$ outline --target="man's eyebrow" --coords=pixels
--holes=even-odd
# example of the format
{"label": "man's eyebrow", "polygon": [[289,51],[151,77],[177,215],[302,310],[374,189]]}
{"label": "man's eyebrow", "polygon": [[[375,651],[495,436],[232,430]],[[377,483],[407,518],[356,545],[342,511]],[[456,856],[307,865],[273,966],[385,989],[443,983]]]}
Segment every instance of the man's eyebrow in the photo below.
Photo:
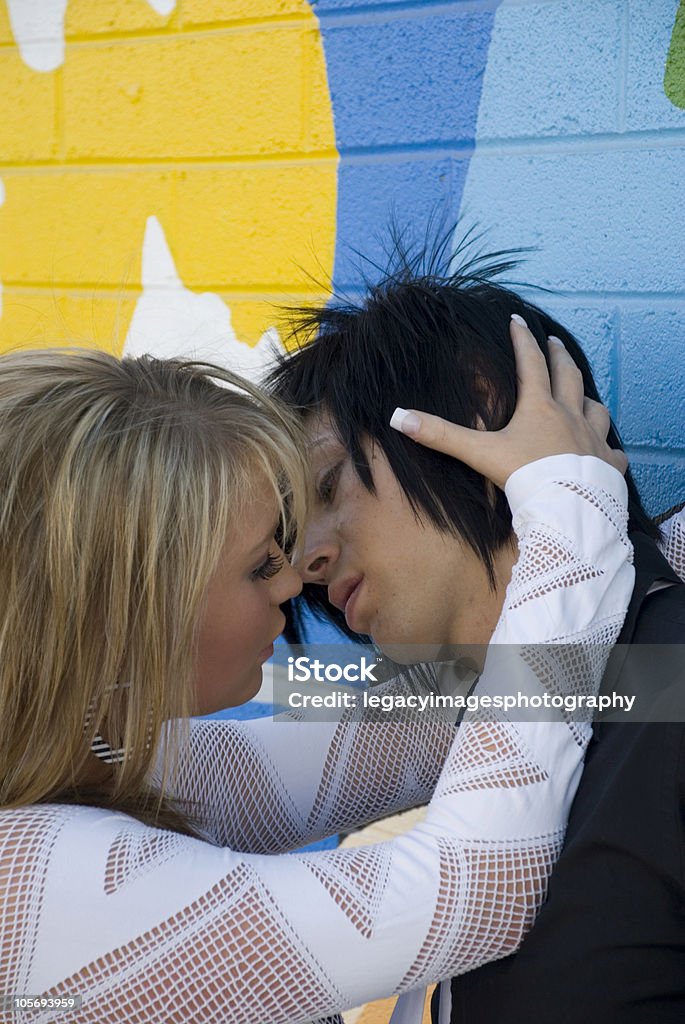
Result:
{"label": "man's eyebrow", "polygon": [[268,543],[273,540],[280,524],[280,517],[278,517],[272,529],[267,533],[265,537],[261,540],[251,549],[250,554],[256,553],[260,549],[264,547]]}

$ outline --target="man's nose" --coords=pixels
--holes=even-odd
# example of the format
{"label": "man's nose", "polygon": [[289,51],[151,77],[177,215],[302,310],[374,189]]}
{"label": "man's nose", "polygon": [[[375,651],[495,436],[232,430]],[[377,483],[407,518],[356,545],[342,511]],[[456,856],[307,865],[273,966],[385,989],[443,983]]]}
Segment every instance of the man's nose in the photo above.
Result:
{"label": "man's nose", "polygon": [[324,528],[323,524],[313,524],[308,527],[305,538],[304,551],[295,564],[302,578],[305,583],[317,583],[325,585],[329,582],[331,570],[338,557],[338,546],[330,531]]}

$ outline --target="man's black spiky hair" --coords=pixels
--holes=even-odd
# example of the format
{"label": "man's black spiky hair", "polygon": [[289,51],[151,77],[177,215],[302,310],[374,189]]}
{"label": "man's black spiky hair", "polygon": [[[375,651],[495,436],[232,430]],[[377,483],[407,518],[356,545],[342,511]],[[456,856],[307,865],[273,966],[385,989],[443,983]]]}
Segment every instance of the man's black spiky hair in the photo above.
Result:
{"label": "man's black spiky hair", "polygon": [[[466,542],[478,556],[494,584],[494,552],[512,540],[511,515],[504,493],[498,491],[493,504],[491,488],[480,474],[447,456],[422,447],[391,428],[388,423],[395,407],[422,409],[471,428],[481,421],[488,430],[504,427],[514,412],[517,391],[515,361],[509,333],[510,316],[515,312],[524,318],[548,361],[548,336],[559,336],[582,373],[586,396],[600,400],[589,363],[573,335],[547,313],[498,281],[517,267],[524,251],[473,252],[481,237],[469,231],[455,250],[453,230],[441,233],[432,245],[408,245],[400,232],[392,232],[388,265],[375,282],[368,279],[360,300],[339,296],[326,304],[292,311],[290,325],[295,350],[284,356],[267,381],[267,387],[303,414],[326,412],[365,487],[374,494],[374,481],[362,442],[371,441],[381,447],[416,517]],[[295,638],[302,603],[316,616],[330,620],[349,634],[341,614],[329,605],[322,587],[307,585],[290,617],[289,634]],[[628,472],[630,528],[658,538],[659,531],[644,510],[635,483]],[[613,423],[608,440],[612,447],[622,446]]]}

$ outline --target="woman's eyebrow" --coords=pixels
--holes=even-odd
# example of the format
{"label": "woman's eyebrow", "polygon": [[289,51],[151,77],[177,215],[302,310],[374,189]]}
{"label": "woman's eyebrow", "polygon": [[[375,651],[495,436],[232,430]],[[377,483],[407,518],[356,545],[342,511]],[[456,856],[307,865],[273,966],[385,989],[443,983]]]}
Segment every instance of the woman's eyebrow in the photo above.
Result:
{"label": "woman's eyebrow", "polygon": [[249,554],[255,553],[262,548],[273,539],[278,529],[280,522],[280,517],[279,517],[270,531],[266,534],[264,538],[254,545]]}

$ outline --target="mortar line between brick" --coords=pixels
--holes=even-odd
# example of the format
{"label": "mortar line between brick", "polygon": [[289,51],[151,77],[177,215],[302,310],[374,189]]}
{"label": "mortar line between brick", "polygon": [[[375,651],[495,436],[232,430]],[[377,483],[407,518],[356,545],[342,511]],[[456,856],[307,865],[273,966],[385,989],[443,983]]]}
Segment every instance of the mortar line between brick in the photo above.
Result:
{"label": "mortar line between brick", "polygon": [[451,3],[419,3],[408,0],[406,3],[365,3],[353,4],[330,12],[322,11],[317,15],[324,29],[339,28],[392,21],[422,19],[429,17],[469,15],[478,12],[491,12],[497,8],[502,0],[457,0]]}
{"label": "mortar line between brick", "polygon": [[[317,296],[330,289],[323,288],[318,290],[311,287],[284,284],[256,283],[242,288],[214,282],[193,283],[185,280],[184,285],[193,292],[213,292],[231,301],[245,301],[279,299],[286,300],[290,297],[303,298]],[[16,293],[25,292],[41,292],[59,290],[68,291],[69,295],[75,297],[91,297],[93,293],[126,297],[139,296],[142,290],[142,285],[123,285],[109,282],[65,281],[15,281],[6,279],[2,282],[5,290],[9,289]],[[152,290],[161,295],[166,292],[172,293],[173,289],[160,287]]]}
{"label": "mortar line between brick", "polygon": [[[419,143],[366,147],[341,147],[339,154],[334,150],[321,150],[310,153],[293,151],[260,154],[248,153],[200,157],[139,158],[141,159],[108,157],[101,160],[90,159],[78,162],[78,166],[100,167],[153,166],[161,167],[273,162],[298,160],[310,162],[317,159],[338,159],[338,154],[349,167],[353,164],[400,162],[407,159],[426,160],[442,158],[467,159],[474,155],[474,140],[463,139],[442,141],[434,140]],[[685,128],[663,129],[653,131],[564,138],[523,138],[508,140],[478,140],[478,157],[496,157],[506,155],[530,156],[547,154],[558,155],[598,153],[613,151],[637,151],[657,146],[662,151],[685,147]],[[56,166],[53,160],[37,160],[32,162],[0,160],[0,167],[31,167]]]}
{"label": "mortar line between brick", "polygon": [[548,137],[534,136],[524,136],[508,139],[499,138],[487,139],[478,139],[478,154],[501,155],[519,149],[522,155],[533,155],[537,152],[584,153],[595,151],[600,152],[610,150],[639,150],[657,145],[665,149],[685,144],[685,128],[678,127],[674,128],[662,127],[652,129],[623,132],[606,132],[582,135],[552,136]]}
{"label": "mortar line between brick", "polygon": [[[665,150],[685,146],[685,128],[677,127],[625,133],[598,133],[594,135],[554,136],[549,138],[530,136],[507,139],[477,139],[477,156],[495,157],[517,155],[526,156],[552,154],[571,155],[596,152],[641,150],[655,146]],[[348,146],[340,145],[340,155],[348,162],[369,162],[407,157],[425,158],[438,157],[470,158],[474,152],[474,141],[470,138],[430,139],[421,142]]]}
{"label": "mortar line between brick", "polygon": [[625,449],[628,455],[635,458],[641,465],[657,463],[661,460],[670,465],[674,459],[678,462],[685,461],[685,448],[668,446],[666,447],[659,446],[657,449],[653,444],[637,442],[633,444],[626,444]]}
{"label": "mortar line between brick", "polygon": [[309,147],[311,137],[312,105],[311,101],[312,77],[311,57],[305,33],[302,33],[299,40],[300,48],[300,66],[301,70],[300,83],[300,114],[301,136],[299,140],[300,146],[304,149]]}
{"label": "mortar line between brick", "polygon": [[335,150],[324,150],[316,152],[289,152],[266,154],[241,154],[234,156],[223,155],[215,157],[184,157],[162,159],[156,158],[133,160],[130,156],[125,159],[107,157],[100,160],[86,159],[61,160],[11,161],[0,161],[0,169],[3,173],[15,171],[19,173],[41,171],[60,173],[109,171],[116,173],[129,170],[133,172],[148,171],[155,173],[198,168],[246,167],[253,165],[282,165],[302,164],[306,166],[337,162],[339,156]]}
{"label": "mortar line between brick", "polygon": [[669,304],[685,302],[685,291],[639,291],[632,288],[629,293],[616,290],[578,291],[572,291],[552,290],[550,295],[542,294],[541,301],[548,297],[556,302],[560,301],[566,304],[577,304],[586,302],[605,305],[609,302],[619,301],[628,308],[634,307],[643,308],[646,302]]}
{"label": "mortar line between brick", "polygon": [[[134,42],[175,41],[215,34],[238,33],[262,26],[266,29],[277,28],[291,29],[311,24],[312,14],[295,12],[291,15],[285,14],[237,19],[229,21],[219,21],[200,24],[189,24],[184,27],[170,25],[166,27],[143,28],[96,33],[87,32],[67,35],[66,46],[106,45],[111,42]],[[0,46],[16,46],[13,42],[0,44]]]}
{"label": "mortar line between brick", "polygon": [[55,114],[56,152],[60,161],[65,160],[65,121],[64,80],[63,67],[56,69],[54,81]]}

